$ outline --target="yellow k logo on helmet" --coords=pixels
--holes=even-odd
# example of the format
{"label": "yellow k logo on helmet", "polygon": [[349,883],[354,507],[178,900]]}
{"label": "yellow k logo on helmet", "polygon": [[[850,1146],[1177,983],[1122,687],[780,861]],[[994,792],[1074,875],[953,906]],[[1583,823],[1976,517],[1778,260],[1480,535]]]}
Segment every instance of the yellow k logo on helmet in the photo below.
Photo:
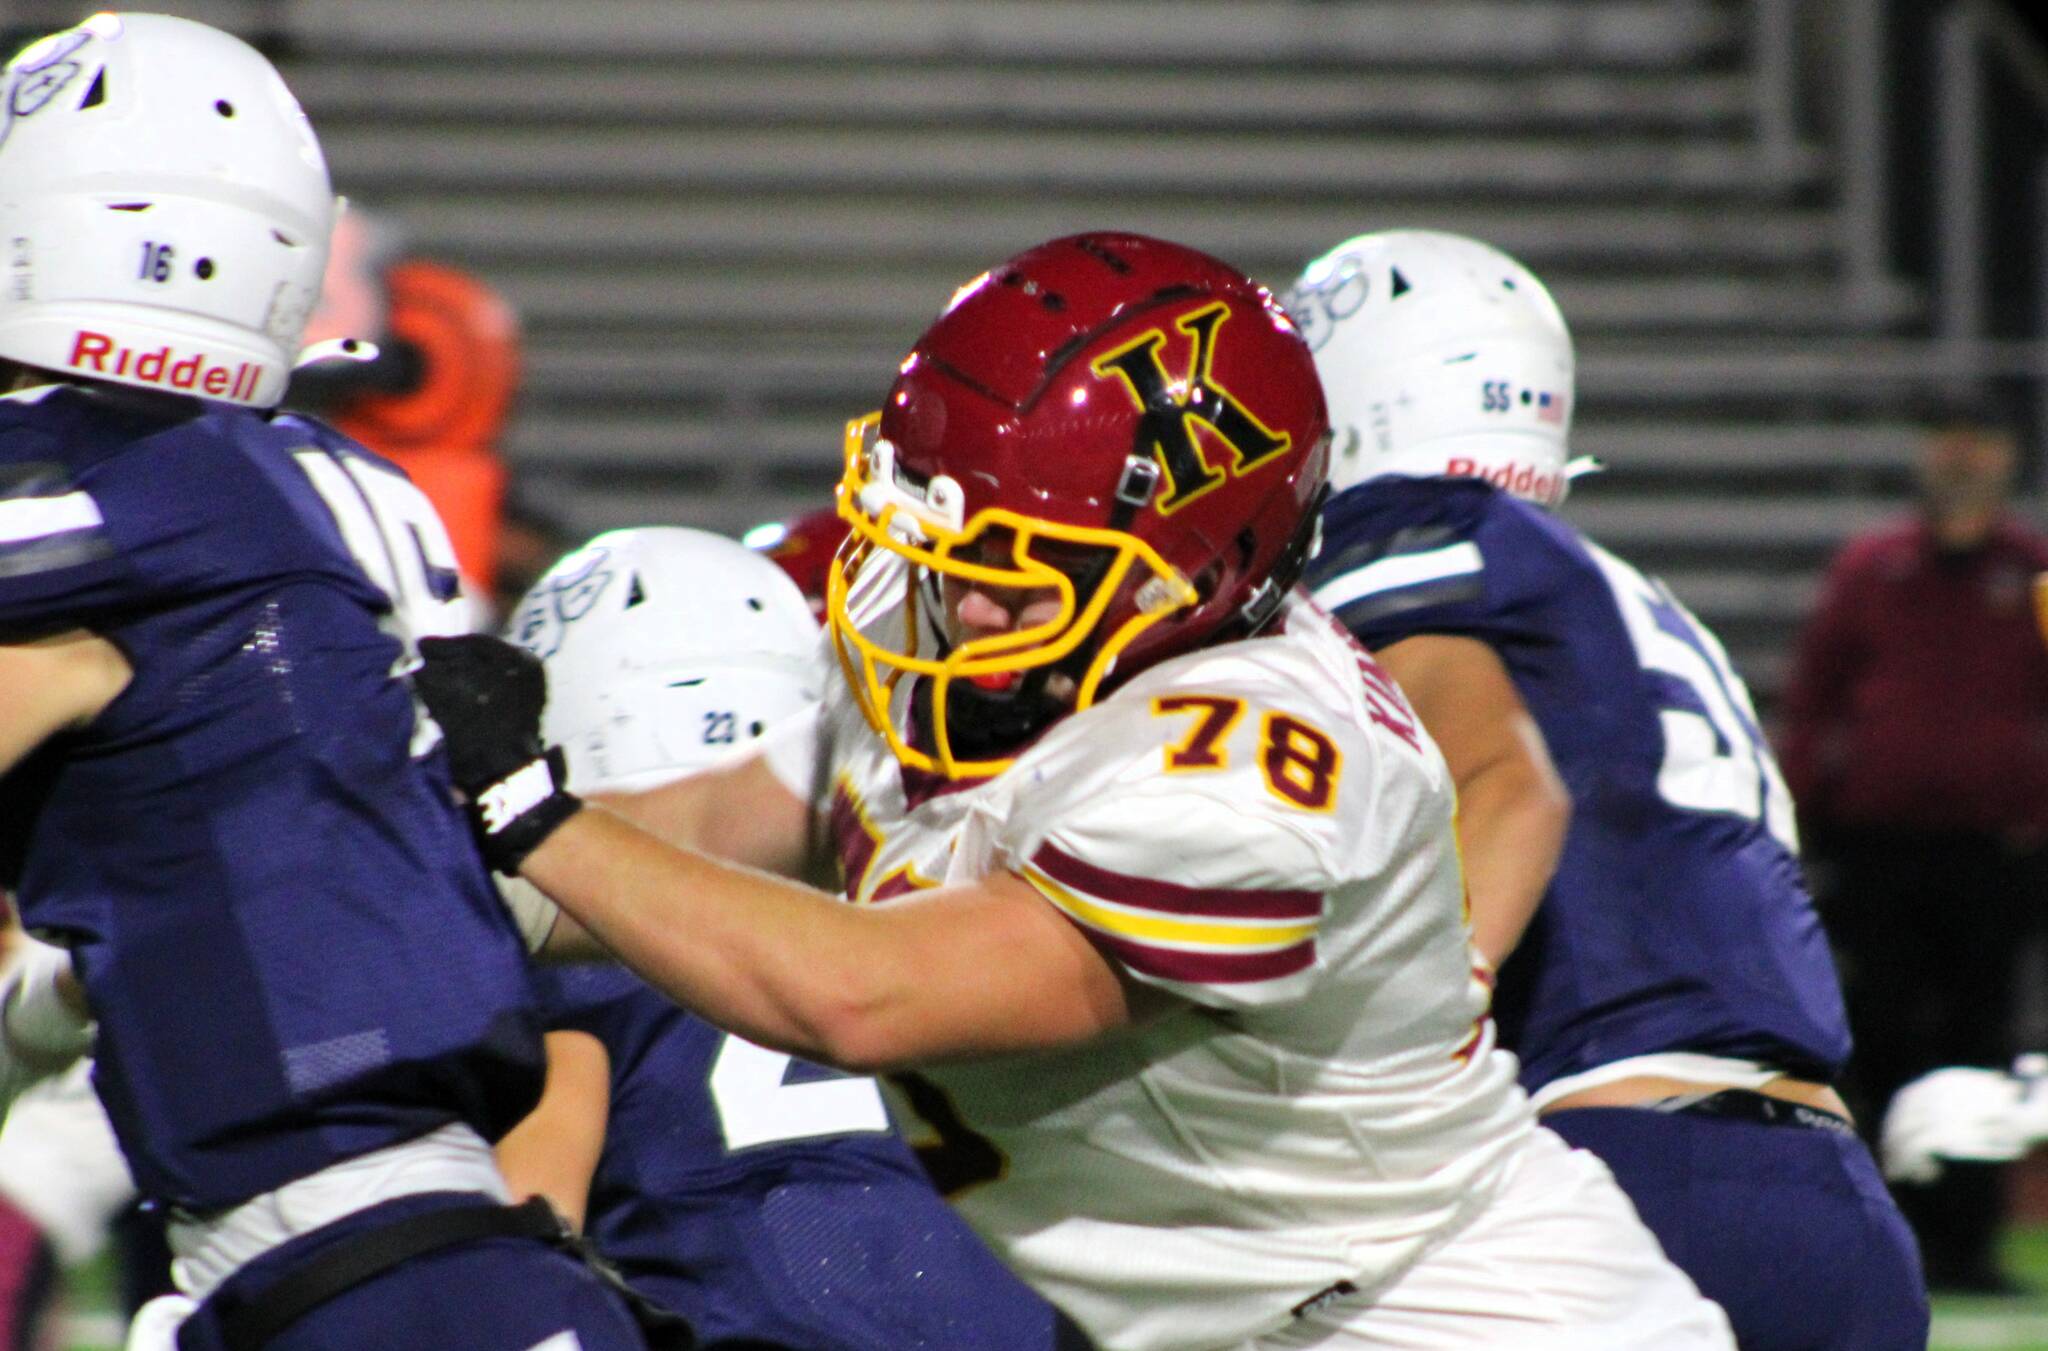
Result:
{"label": "yellow k logo on helmet", "polygon": [[[1167,341],[1164,331],[1155,327],[1090,363],[1097,374],[1118,376],[1143,416],[1140,437],[1166,475],[1167,490],[1157,503],[1161,514],[1171,514],[1189,501],[1222,485],[1229,474],[1244,474],[1285,454],[1293,442],[1288,433],[1270,430],[1214,376],[1213,365],[1218,330],[1229,317],[1229,306],[1219,302],[1181,316],[1173,327],[1195,340],[1189,374],[1175,381],[1159,356]],[[1212,467],[1198,451],[1197,426],[1207,428],[1228,447],[1233,461],[1227,470]]]}

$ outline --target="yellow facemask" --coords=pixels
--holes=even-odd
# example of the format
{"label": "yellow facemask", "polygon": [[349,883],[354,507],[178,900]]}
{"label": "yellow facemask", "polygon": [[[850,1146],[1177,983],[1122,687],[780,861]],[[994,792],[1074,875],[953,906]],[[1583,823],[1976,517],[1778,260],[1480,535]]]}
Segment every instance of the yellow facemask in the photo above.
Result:
{"label": "yellow facemask", "polygon": [[[918,486],[898,471],[893,445],[879,436],[879,412],[847,424],[845,473],[838,491],[838,511],[852,529],[827,574],[827,623],[843,673],[866,719],[904,765],[954,779],[995,775],[1015,758],[965,759],[956,756],[948,712],[952,683],[1012,676],[1065,661],[1098,635],[1117,597],[1130,593],[1129,611],[1098,641],[1076,683],[1072,709],[1091,706],[1122,651],[1151,625],[1199,601],[1197,589],[1146,542],[1125,531],[1052,522],[994,506],[966,516],[964,490],[945,474]],[[1055,616],[1015,629],[950,644],[943,640],[947,615],[931,613],[946,578],[973,588],[1044,594],[1059,601]],[[929,751],[912,744],[892,706],[905,674],[931,680]],[[1083,597],[1067,572],[1033,553],[1044,541],[1098,552],[1101,577]]]}

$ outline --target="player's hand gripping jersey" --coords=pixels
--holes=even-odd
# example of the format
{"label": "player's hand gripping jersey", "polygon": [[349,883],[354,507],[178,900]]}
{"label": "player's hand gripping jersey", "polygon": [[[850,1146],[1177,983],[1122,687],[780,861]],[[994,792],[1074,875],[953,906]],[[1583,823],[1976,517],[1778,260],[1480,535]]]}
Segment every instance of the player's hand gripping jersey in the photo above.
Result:
{"label": "player's hand gripping jersey", "polygon": [[1171,658],[1053,727],[996,778],[949,783],[904,769],[839,686],[816,719],[801,717],[768,738],[772,764],[830,820],[850,896],[862,904],[1006,868],[1025,876],[1135,980],[1179,995],[1169,1011],[1065,1052],[947,1067],[909,1085],[909,1096],[944,1140],[959,1207],[1004,1258],[1107,1346],[1221,1346],[1286,1323],[1291,1308],[1347,1281],[1361,1289],[1402,1267],[1484,1205],[1527,1132],[1528,1110],[1484,1020],[1488,992],[1471,967],[1449,820],[1453,798],[1444,765],[1390,680],[1317,609],[1293,601],[1283,631]]}
{"label": "player's hand gripping jersey", "polygon": [[1337,496],[1326,513],[1323,548],[1308,572],[1315,596],[1370,648],[1421,633],[1470,635],[1497,651],[1540,730],[1575,805],[1570,831],[1549,890],[1516,954],[1503,967],[1495,1008],[1503,1043],[1519,1054],[1526,1089],[1629,1057],[1675,1050],[1757,1062],[1813,1080],[1832,1080],[1850,1049],[1837,980],[1798,868],[1791,804],[1744,687],[1717,641],[1667,591],[1548,512],[1475,480],[1380,478]]}
{"label": "player's hand gripping jersey", "polygon": [[459,630],[463,614],[446,539],[424,498],[395,470],[319,424],[153,395],[49,386],[0,399],[0,635],[10,640],[85,627],[118,645],[135,672],[128,688],[86,729],[56,738],[0,780],[0,884],[16,889],[26,924],[64,937],[99,1020],[96,1082],[143,1193],[199,1210],[221,1207],[344,1159],[462,1120],[493,1137],[528,1110],[539,1089],[539,1044],[518,939],[489,887],[429,737],[403,678],[408,635]]}

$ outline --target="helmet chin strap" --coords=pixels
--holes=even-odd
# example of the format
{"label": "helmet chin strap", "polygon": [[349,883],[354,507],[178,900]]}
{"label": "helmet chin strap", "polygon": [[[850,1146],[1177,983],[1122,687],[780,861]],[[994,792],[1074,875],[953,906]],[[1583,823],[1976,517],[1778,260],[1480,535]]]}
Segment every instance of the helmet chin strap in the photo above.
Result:
{"label": "helmet chin strap", "polygon": [[1219,637],[1249,637],[1261,632],[1279,611],[1282,601],[1299,580],[1308,560],[1319,548],[1321,533],[1321,510],[1331,491],[1327,482],[1318,489],[1285,548],[1266,577],[1241,606]]}
{"label": "helmet chin strap", "polygon": [[[1070,688],[1067,699],[1055,698],[1047,689],[1056,672],[1049,666],[1027,671],[1007,690],[990,690],[963,679],[949,681],[945,716],[950,750],[954,760],[984,760],[1004,758],[1070,711],[1072,679],[1061,675]],[[921,750],[936,755],[935,720],[932,706],[935,681],[928,677],[917,678],[912,689],[913,732]]]}

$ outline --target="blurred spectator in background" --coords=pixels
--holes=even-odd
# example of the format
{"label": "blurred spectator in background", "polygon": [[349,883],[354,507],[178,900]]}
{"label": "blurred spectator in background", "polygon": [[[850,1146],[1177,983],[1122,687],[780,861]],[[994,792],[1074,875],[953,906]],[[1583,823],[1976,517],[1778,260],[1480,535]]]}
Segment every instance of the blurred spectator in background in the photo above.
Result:
{"label": "blurred spectator in background", "polygon": [[381,215],[352,206],[337,227],[319,310],[309,324],[306,344],[351,337],[373,341],[379,349],[374,361],[324,361],[295,373],[286,405],[321,416],[355,439],[400,465],[432,501],[449,531],[469,591],[499,614],[562,552],[561,531],[514,484],[499,447],[512,415],[523,370],[518,318],[508,302],[483,280],[448,264],[409,255],[400,228]]}
{"label": "blurred spectator in background", "polygon": [[[1838,949],[1856,1044],[1847,1089],[1867,1130],[1900,1085],[1939,1065],[2003,1066],[2011,1057],[2017,963],[2036,925],[2048,828],[2048,655],[2030,609],[2030,581],[2048,565],[2048,539],[2011,513],[2020,448],[2009,424],[1978,410],[1944,410],[1931,420],[1920,463],[1917,514],[1850,540],[1833,561],[1818,605],[1801,636],[1782,711],[1782,763],[1803,818],[1823,916]],[[1920,1235],[1931,1286],[1991,1292],[2009,1287],[1994,1251],[2003,1209],[1999,1166],[1963,1163],[1928,1185],[1899,1185],[1899,1198]]]}

